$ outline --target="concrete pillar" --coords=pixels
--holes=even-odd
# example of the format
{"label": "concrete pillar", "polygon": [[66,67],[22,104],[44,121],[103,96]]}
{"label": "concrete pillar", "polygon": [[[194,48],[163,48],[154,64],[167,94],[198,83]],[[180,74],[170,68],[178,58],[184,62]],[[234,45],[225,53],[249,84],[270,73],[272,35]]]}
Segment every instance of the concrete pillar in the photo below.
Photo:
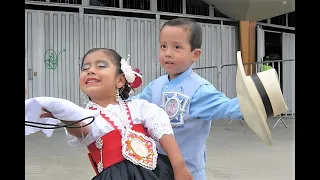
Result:
{"label": "concrete pillar", "polygon": [[[243,63],[247,63],[256,62],[256,52],[255,54],[256,46],[256,22],[254,21],[240,21],[240,51],[241,49]],[[245,65],[245,70],[247,74],[248,75],[252,75],[250,74],[255,73],[255,65]]]}

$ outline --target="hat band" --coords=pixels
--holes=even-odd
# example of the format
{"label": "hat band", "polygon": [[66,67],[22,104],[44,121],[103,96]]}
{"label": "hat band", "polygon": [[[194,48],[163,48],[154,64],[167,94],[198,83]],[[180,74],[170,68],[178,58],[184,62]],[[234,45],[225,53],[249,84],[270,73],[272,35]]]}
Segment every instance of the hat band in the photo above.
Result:
{"label": "hat band", "polygon": [[273,110],[271,103],[271,102],[267,93],[264,87],[262,82],[257,74],[252,74],[251,77],[254,83],[261,98],[264,105],[267,117],[267,118],[272,117],[274,113]]}

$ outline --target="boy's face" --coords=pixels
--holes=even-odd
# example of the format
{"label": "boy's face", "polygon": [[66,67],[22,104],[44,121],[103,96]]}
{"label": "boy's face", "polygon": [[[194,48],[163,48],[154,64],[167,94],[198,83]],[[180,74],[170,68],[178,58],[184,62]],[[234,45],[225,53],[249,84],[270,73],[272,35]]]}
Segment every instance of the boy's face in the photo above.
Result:
{"label": "boy's face", "polygon": [[196,61],[200,57],[201,51],[200,49],[196,49],[191,52],[191,46],[189,42],[190,35],[190,31],[187,27],[183,26],[166,26],[161,29],[160,35],[160,64],[166,71],[169,75],[169,78],[172,79],[178,76],[189,68],[195,60]]}

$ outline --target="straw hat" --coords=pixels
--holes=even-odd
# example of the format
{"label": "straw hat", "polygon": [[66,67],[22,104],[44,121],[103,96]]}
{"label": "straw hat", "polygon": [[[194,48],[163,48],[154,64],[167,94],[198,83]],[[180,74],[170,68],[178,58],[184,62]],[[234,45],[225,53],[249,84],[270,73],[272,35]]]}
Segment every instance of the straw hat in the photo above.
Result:
{"label": "straw hat", "polygon": [[261,138],[267,145],[271,146],[272,142],[271,134],[266,120],[271,117],[279,115],[287,111],[287,107],[285,103],[283,95],[280,87],[277,73],[275,69],[271,69],[248,76],[245,73],[241,56],[241,52],[239,50],[237,53],[237,61],[236,88],[237,96],[239,100],[240,110],[242,112],[244,119],[248,125],[257,136]]}

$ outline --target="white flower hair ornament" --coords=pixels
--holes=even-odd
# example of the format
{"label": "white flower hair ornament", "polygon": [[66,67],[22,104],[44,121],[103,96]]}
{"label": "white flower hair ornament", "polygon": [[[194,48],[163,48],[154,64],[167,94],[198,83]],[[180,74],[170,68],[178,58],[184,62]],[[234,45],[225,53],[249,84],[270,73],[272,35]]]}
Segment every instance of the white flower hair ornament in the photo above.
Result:
{"label": "white flower hair ornament", "polygon": [[131,87],[135,89],[136,88],[140,87],[142,83],[142,76],[139,70],[140,69],[134,68],[136,69],[132,69],[129,63],[130,56],[129,54],[127,60],[123,59],[122,58],[120,62],[121,64],[121,69],[123,72],[126,79],[129,83]]}

